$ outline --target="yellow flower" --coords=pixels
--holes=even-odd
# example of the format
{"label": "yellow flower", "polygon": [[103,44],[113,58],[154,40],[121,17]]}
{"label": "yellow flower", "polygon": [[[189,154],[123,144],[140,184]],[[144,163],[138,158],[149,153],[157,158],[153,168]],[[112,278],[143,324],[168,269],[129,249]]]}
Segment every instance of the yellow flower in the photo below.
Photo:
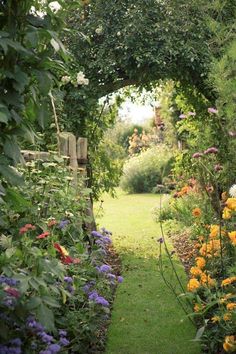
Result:
{"label": "yellow flower", "polygon": [[210,230],[210,238],[216,238],[219,234],[219,225],[211,225]]}
{"label": "yellow flower", "polygon": [[193,278],[189,280],[187,287],[188,291],[192,292],[198,289],[201,285],[199,281],[197,279]]}
{"label": "yellow flower", "polygon": [[202,213],[200,208],[194,208],[192,211],[192,215],[195,217],[200,217]]}
{"label": "yellow flower", "polygon": [[232,310],[236,309],[236,303],[228,303],[226,306],[227,310],[230,311],[234,311]]}
{"label": "yellow flower", "polygon": [[223,210],[222,218],[226,220],[231,218],[231,209],[230,209],[227,207],[226,206]]}
{"label": "yellow flower", "polygon": [[236,198],[228,198],[225,203],[227,207],[231,210],[236,211]]}
{"label": "yellow flower", "polygon": [[205,274],[207,273],[202,273],[201,276],[201,283],[202,283],[208,286],[214,286],[215,284],[215,280],[210,277],[210,275]]}
{"label": "yellow flower", "polygon": [[69,254],[69,252],[65,249],[66,248],[60,245],[62,255],[64,256],[68,256]]}
{"label": "yellow flower", "polygon": [[193,276],[201,276],[202,272],[202,270],[200,268],[196,267],[191,267],[190,272]]}
{"label": "yellow flower", "polygon": [[228,233],[229,237],[231,240],[233,245],[236,246],[236,231],[233,231]]}
{"label": "yellow flower", "polygon": [[205,259],[202,257],[197,257],[196,259],[196,263],[197,267],[201,269],[205,267],[206,263]]}
{"label": "yellow flower", "polygon": [[195,304],[194,307],[194,312],[200,312],[202,310],[202,306],[198,304]]}
{"label": "yellow flower", "polygon": [[231,313],[225,313],[223,317],[224,321],[230,321],[232,317]]}
{"label": "yellow flower", "polygon": [[221,284],[222,287],[225,286],[229,285],[236,281],[236,276],[234,277],[232,277],[224,279]]}
{"label": "yellow flower", "polygon": [[231,353],[235,352],[236,348],[236,343],[235,336],[233,335],[229,336],[226,336],[224,340],[223,347],[226,352],[231,352]]}
{"label": "yellow flower", "polygon": [[218,316],[213,316],[211,319],[212,322],[215,323],[220,321],[220,317]]}
{"label": "yellow flower", "polygon": [[214,239],[212,240],[211,240],[207,243],[203,243],[201,249],[200,247],[199,253],[204,256],[211,258],[214,254],[214,256],[218,256],[219,252],[218,252],[220,248],[220,240],[216,240]]}

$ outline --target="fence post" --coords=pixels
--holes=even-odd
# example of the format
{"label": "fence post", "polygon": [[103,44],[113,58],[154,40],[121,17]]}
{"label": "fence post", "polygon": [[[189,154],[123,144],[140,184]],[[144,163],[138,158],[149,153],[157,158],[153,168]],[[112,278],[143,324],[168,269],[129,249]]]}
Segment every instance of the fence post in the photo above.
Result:
{"label": "fence post", "polygon": [[67,132],[64,132],[59,134],[59,139],[60,151],[62,155],[67,156],[70,158],[69,165],[73,172],[73,179],[72,184],[75,190],[76,193],[77,191],[77,185],[78,179],[77,181],[78,164],[77,159],[76,144],[76,140],[75,136],[71,133]]}

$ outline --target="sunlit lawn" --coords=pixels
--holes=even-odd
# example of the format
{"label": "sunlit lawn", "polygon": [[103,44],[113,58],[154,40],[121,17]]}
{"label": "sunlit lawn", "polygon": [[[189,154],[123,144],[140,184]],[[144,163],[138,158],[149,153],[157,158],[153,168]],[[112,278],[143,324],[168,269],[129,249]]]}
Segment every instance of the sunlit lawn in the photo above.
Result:
{"label": "sunlit lawn", "polygon": [[[104,196],[104,216],[98,220],[100,226],[104,226],[112,231],[114,246],[121,257],[123,268],[124,283],[120,285],[117,291],[109,330],[106,354],[192,354],[199,353],[198,345],[191,341],[195,335],[195,328],[185,315],[174,296],[164,283],[157,266],[158,245],[156,240],[160,237],[160,230],[158,225],[153,221],[151,209],[159,204],[159,196],[150,194],[126,195],[118,191],[118,199],[113,199],[108,196]],[[181,264],[176,260],[175,261],[180,277],[185,283],[186,277]],[[165,271],[173,283],[175,282],[168,264],[165,260]]]}

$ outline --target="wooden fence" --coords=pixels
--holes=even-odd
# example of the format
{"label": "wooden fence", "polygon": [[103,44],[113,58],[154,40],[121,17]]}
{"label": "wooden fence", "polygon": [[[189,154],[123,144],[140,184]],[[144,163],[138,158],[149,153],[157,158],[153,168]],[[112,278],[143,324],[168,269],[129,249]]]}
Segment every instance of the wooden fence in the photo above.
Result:
{"label": "wooden fence", "polygon": [[[72,133],[66,132],[61,132],[58,137],[59,146],[58,147],[59,151],[51,152],[36,151],[26,150],[22,150],[21,152],[26,162],[27,161],[31,161],[39,159],[45,161],[50,161],[53,155],[56,156],[64,157],[68,159],[68,164],[72,170],[73,176],[72,185],[77,195],[77,189],[78,183],[78,174],[84,176],[86,181],[87,174],[88,152],[88,145],[87,138],[79,137],[76,141],[76,137]],[[91,223],[86,223],[86,228],[90,231],[96,229],[96,226],[93,213],[92,201],[90,197],[88,201],[87,214],[92,219]]]}

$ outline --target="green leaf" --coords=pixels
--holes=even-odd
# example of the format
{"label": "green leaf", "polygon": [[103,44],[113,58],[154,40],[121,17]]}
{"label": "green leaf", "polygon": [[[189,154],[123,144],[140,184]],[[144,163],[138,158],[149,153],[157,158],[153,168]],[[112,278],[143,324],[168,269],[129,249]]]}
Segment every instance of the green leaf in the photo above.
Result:
{"label": "green leaf", "polygon": [[13,248],[8,248],[5,252],[7,258],[11,258],[15,253],[16,251],[16,247],[11,247]]}
{"label": "green leaf", "polygon": [[46,296],[42,296],[42,301],[46,304],[52,307],[59,308],[61,307],[59,303],[52,297]]}
{"label": "green leaf", "polygon": [[17,191],[11,188],[8,188],[7,191],[5,198],[4,198],[9,204],[16,212],[22,212],[31,207],[32,204],[27,200]]}
{"label": "green leaf", "polygon": [[22,176],[17,170],[12,167],[4,165],[0,165],[0,173],[10,184],[15,185],[20,185],[24,183],[23,177]]}
{"label": "green leaf", "polygon": [[41,304],[37,309],[36,311],[38,316],[37,316],[40,323],[44,326],[47,331],[53,331],[55,330],[54,319],[54,315],[52,311],[44,304]]}
{"label": "green leaf", "polygon": [[14,88],[20,93],[24,91],[26,84],[27,86],[29,82],[29,78],[27,74],[22,71],[17,67],[16,71],[14,75],[14,79],[15,81],[13,85]]}
{"label": "green leaf", "polygon": [[33,297],[33,299],[32,297],[26,305],[26,308],[30,311],[37,308],[38,307],[42,304],[42,301],[40,297]]}
{"label": "green leaf", "polygon": [[29,281],[30,286],[34,289],[38,291],[39,289],[39,285],[37,281],[33,278],[32,277]]}
{"label": "green leaf", "polygon": [[1,104],[0,105],[0,122],[5,123],[7,123],[10,118],[10,113],[8,109],[5,105]]}
{"label": "green leaf", "polygon": [[52,78],[50,73],[46,71],[42,71],[36,70],[34,72],[36,77],[38,81],[39,89],[41,91],[42,95],[47,95],[50,90],[52,83]]}
{"label": "green leaf", "polygon": [[13,137],[7,137],[3,146],[3,148],[5,155],[9,157],[14,160],[15,163],[21,162],[22,163],[24,162],[23,158],[21,154],[20,150],[15,138]]}

